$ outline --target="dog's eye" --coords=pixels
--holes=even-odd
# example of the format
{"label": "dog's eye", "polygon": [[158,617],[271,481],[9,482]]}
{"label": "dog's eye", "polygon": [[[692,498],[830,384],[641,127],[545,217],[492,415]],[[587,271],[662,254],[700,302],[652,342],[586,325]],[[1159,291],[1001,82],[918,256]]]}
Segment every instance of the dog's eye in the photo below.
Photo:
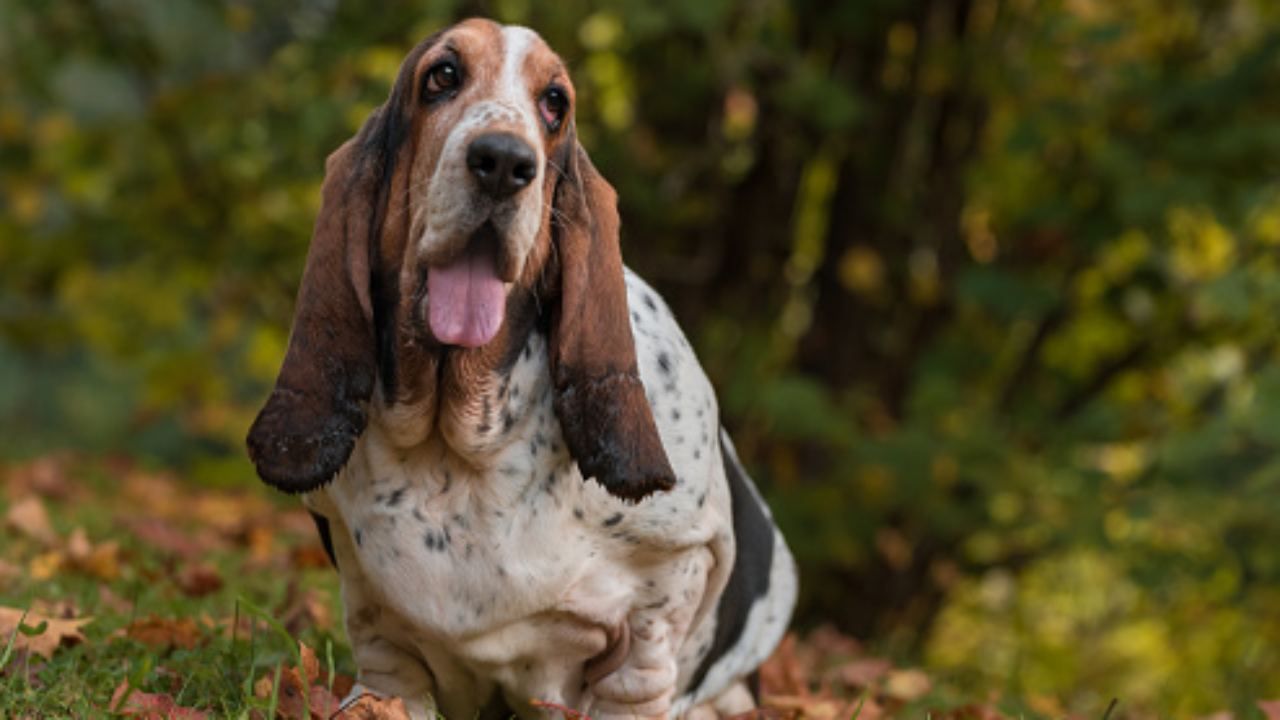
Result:
{"label": "dog's eye", "polygon": [[554,132],[559,129],[567,113],[569,103],[567,95],[561,88],[553,86],[545,91],[541,97],[538,104],[541,116],[550,131]]}
{"label": "dog's eye", "polygon": [[455,61],[451,59],[438,62],[427,70],[423,84],[423,100],[429,102],[436,100],[453,93],[460,87],[462,76],[461,70]]}

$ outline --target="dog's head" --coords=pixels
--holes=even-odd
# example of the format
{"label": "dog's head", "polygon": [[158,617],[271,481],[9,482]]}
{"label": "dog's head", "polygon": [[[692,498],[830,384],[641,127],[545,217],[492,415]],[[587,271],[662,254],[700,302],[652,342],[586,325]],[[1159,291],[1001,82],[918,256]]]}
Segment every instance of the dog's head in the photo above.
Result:
{"label": "dog's head", "polygon": [[388,405],[405,395],[414,352],[482,352],[500,340],[516,300],[534,296],[548,314],[555,406],[568,446],[585,477],[593,477],[613,494],[634,500],[675,483],[637,373],[619,246],[616,196],[577,142],[573,117],[575,91],[562,62],[532,30],[471,19],[424,40],[405,59],[388,100],[370,116],[359,133],[328,157],[322,202],[299,291],[291,339],[275,388],[249,432],[248,449],[262,479],[285,492],[307,492],[326,484],[345,463],[365,425],[376,383]]}

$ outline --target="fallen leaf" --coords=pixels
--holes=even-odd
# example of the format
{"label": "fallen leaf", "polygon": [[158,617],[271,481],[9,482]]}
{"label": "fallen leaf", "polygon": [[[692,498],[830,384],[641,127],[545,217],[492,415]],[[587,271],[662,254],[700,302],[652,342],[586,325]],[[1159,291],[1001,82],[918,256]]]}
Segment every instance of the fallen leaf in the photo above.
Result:
{"label": "fallen leaf", "polygon": [[842,720],[852,716],[852,711],[846,712],[848,703],[831,697],[822,698],[808,695],[802,696],[767,696],[766,702],[767,706],[785,713],[798,713],[807,720]]}
{"label": "fallen leaf", "polygon": [[1266,720],[1280,720],[1280,699],[1275,700],[1263,700],[1257,701],[1257,705],[1262,712]]}
{"label": "fallen leaf", "polygon": [[5,587],[8,583],[17,578],[21,575],[21,570],[18,566],[0,558],[0,587]]}
{"label": "fallen leaf", "polygon": [[331,565],[328,555],[320,545],[307,545],[294,548],[290,554],[290,563],[294,569],[329,569]]}
{"label": "fallen leaf", "polygon": [[723,720],[782,720],[788,716],[781,709],[764,707],[766,708],[757,708],[744,712],[729,716]]}
{"label": "fallen leaf", "polygon": [[162,618],[153,616],[132,621],[124,631],[125,635],[153,648],[164,649],[180,648],[191,649],[202,643],[205,636],[192,618]]}
{"label": "fallen leaf", "polygon": [[334,720],[409,720],[410,716],[402,698],[383,698],[367,693],[362,695],[353,703],[336,716]]}
{"label": "fallen leaf", "polygon": [[[57,648],[82,642],[86,639],[79,628],[93,621],[91,617],[75,619],[66,619],[52,618],[31,612],[21,610],[7,607],[0,607],[0,637],[6,645],[10,637],[14,637],[14,648],[19,651],[24,651],[50,659]],[[19,622],[28,629],[38,629],[39,632],[30,633],[18,630]]]}
{"label": "fallen leaf", "polygon": [[34,556],[29,563],[28,571],[32,579],[39,580],[47,580],[53,577],[63,569],[67,557],[60,551],[54,550]]}
{"label": "fallen leaf", "polygon": [[[329,691],[326,674],[321,671],[318,659],[311,648],[300,642],[301,668],[293,667],[283,668],[280,675],[277,710],[277,718],[284,720],[326,720],[338,713],[340,702],[337,678],[335,678],[334,691]],[[262,675],[254,684],[254,695],[261,699],[269,698],[275,686],[275,671]],[[304,704],[304,693],[310,705]]]}
{"label": "fallen leaf", "polygon": [[792,633],[788,633],[773,653],[759,669],[762,692],[767,695],[790,696],[800,696],[809,694],[806,671],[800,666],[796,653],[796,636]]}
{"label": "fallen leaf", "polygon": [[285,597],[275,614],[290,633],[297,634],[301,629],[309,628],[330,629],[333,625],[332,615],[327,598],[314,589],[302,589],[295,579],[291,579],[287,587]]}
{"label": "fallen leaf", "polygon": [[19,500],[12,505],[6,515],[6,524],[17,531],[46,545],[56,544],[57,536],[53,529],[43,502],[38,497],[29,496]]}
{"label": "fallen leaf", "polygon": [[128,616],[132,614],[134,607],[133,603],[121,597],[117,594],[106,584],[100,584],[98,587],[99,602],[100,606],[118,615]]}
{"label": "fallen leaf", "polygon": [[67,458],[60,456],[44,456],[9,470],[7,487],[11,498],[17,498],[32,492],[44,497],[59,499],[64,499],[71,495],[71,486],[67,474]]}
{"label": "fallen leaf", "polygon": [[849,685],[862,688],[866,688],[887,674],[892,670],[892,664],[887,660],[876,658],[863,658],[843,664],[837,668],[836,673],[840,680]]}
{"label": "fallen leaf", "polygon": [[223,587],[224,582],[217,570],[209,565],[200,564],[184,567],[174,580],[183,593],[189,597],[203,597],[217,591]]}
{"label": "fallen leaf", "polygon": [[884,691],[887,696],[905,702],[910,702],[919,698],[928,693],[931,688],[931,682],[926,674],[919,670],[912,669],[908,670],[895,670],[889,673],[884,684]]}
{"label": "fallen leaf", "polygon": [[169,695],[148,693],[137,690],[129,691],[128,679],[120,683],[113,693],[110,706],[112,712],[127,717],[142,718],[146,720],[166,720],[171,718],[179,720],[204,720],[209,717],[207,712],[181,706]]}
{"label": "fallen leaf", "polygon": [[189,559],[203,555],[207,548],[194,540],[166,520],[155,518],[146,518],[132,521],[128,525],[129,530],[139,539],[154,549],[167,554]]}
{"label": "fallen leaf", "polygon": [[95,546],[89,541],[87,534],[83,528],[77,526],[67,540],[65,552],[71,566],[80,571],[106,581],[115,580],[119,575],[119,544],[115,541],[108,541]]}

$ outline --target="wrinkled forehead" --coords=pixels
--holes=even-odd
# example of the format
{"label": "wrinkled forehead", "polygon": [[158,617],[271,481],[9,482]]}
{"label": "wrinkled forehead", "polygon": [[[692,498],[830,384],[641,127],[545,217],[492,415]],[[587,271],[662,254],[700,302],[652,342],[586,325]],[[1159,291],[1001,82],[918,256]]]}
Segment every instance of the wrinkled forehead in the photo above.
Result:
{"label": "wrinkled forehead", "polygon": [[537,33],[525,26],[501,25],[486,19],[469,19],[447,29],[417,63],[416,71],[419,75],[445,55],[454,54],[462,60],[469,84],[496,90],[505,85],[507,90],[516,90],[512,85],[518,84],[532,90],[553,80],[569,81],[561,60]]}

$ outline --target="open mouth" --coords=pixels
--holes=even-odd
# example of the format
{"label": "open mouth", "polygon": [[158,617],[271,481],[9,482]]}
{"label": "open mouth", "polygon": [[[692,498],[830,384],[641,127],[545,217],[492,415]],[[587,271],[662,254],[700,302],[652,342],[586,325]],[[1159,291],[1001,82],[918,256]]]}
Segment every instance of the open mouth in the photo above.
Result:
{"label": "open mouth", "polygon": [[429,266],[427,271],[428,321],[432,333],[440,343],[471,348],[487,344],[495,337],[503,322],[506,302],[504,283],[498,274],[499,237],[491,223],[486,223],[477,230],[461,253],[447,262]]}

